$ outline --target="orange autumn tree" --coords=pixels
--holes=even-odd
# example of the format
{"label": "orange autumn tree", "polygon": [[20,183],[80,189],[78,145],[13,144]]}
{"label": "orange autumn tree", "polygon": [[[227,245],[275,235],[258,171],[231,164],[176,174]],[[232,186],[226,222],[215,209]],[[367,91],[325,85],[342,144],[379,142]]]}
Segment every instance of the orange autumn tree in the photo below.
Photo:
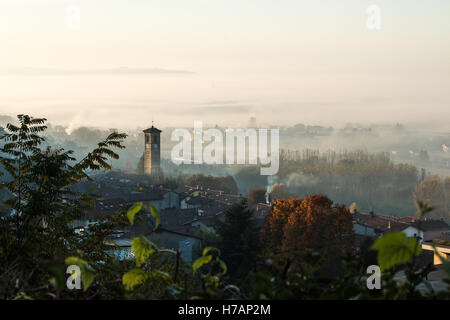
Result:
{"label": "orange autumn tree", "polygon": [[334,256],[340,253],[353,249],[353,227],[351,214],[345,206],[341,205],[335,204],[327,197],[323,195],[313,195],[300,199],[296,198],[287,200],[283,199],[275,201],[271,212],[267,217],[262,234],[262,239],[267,249],[283,257],[294,260],[300,257],[306,252],[315,251],[321,254],[321,256]]}

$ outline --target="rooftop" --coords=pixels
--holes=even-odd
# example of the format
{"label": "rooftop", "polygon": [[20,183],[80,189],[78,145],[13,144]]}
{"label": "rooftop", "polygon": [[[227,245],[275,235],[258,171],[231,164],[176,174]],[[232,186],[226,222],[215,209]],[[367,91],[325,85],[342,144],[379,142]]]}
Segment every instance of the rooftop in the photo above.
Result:
{"label": "rooftop", "polygon": [[373,228],[379,232],[394,231],[401,231],[411,225],[404,222],[399,221],[397,218],[389,216],[377,214],[370,214],[355,212],[353,215],[353,219],[355,223],[365,226]]}

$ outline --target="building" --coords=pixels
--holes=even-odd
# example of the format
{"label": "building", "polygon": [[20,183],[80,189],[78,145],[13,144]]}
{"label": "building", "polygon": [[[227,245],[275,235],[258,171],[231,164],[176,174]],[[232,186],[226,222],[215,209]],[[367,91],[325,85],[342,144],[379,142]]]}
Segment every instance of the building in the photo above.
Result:
{"label": "building", "polygon": [[376,214],[372,212],[368,214],[364,213],[355,212],[352,214],[353,218],[353,228],[356,235],[372,237],[378,237],[388,232],[397,231],[401,231],[409,227],[409,224],[399,221],[397,218],[381,214]]}
{"label": "building", "polygon": [[432,251],[434,255],[434,265],[439,265],[443,263],[442,260],[443,259],[450,261],[450,237],[447,233],[447,236],[443,236],[442,239],[433,239],[433,241],[423,242],[422,245],[422,249]]}
{"label": "building", "polygon": [[158,176],[161,174],[160,161],[160,134],[162,131],[156,128],[152,124],[152,127],[147,129],[143,130],[145,137],[144,165],[144,174],[154,176]]}

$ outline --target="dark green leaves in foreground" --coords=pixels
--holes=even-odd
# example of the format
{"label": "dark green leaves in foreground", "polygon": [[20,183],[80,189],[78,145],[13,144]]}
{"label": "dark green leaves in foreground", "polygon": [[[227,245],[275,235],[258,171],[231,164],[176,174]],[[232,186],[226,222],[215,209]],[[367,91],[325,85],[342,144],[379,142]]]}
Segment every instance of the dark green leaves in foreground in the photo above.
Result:
{"label": "dark green leaves in foreground", "polygon": [[[149,273],[142,269],[141,268],[150,257],[153,254],[159,250],[157,246],[152,242],[148,240],[144,235],[140,237],[137,237],[132,240],[131,245],[135,259],[137,268],[131,270],[122,276],[122,282],[126,290],[131,291],[137,286],[144,284],[148,279],[155,278],[159,278],[167,281],[171,281],[170,275],[167,273],[162,271],[156,270]],[[136,214],[140,212],[143,206],[143,202],[138,202],[128,209],[127,214],[130,224],[133,224],[135,219]],[[157,228],[160,222],[160,212],[152,205],[150,205],[150,212],[155,220],[155,229]]]}
{"label": "dark green leaves in foreground", "polygon": [[150,205],[150,210],[151,214],[155,220],[155,229],[157,228],[160,222],[160,214],[158,210],[152,205]]}
{"label": "dark green leaves in foreground", "polygon": [[410,261],[415,256],[419,255],[421,250],[421,246],[417,239],[412,237],[408,237],[402,232],[392,232],[394,233],[389,233],[383,236],[376,241],[371,248],[378,251],[378,263],[381,269],[382,270],[386,270],[396,265]]}
{"label": "dark green leaves in foreground", "polygon": [[81,279],[83,286],[83,290],[86,291],[94,280],[95,272],[95,270],[84,260],[80,258],[72,256],[73,257],[68,257],[65,261],[66,265],[77,265],[80,269],[81,275]]}
{"label": "dark green leaves in foreground", "polygon": [[[143,207],[143,203],[142,202],[138,202],[128,209],[127,214],[128,219],[131,225],[135,224],[134,223],[136,214],[137,214],[141,211]],[[153,217],[155,220],[155,229],[157,228],[160,222],[160,213],[151,203],[150,208],[150,212]]]}

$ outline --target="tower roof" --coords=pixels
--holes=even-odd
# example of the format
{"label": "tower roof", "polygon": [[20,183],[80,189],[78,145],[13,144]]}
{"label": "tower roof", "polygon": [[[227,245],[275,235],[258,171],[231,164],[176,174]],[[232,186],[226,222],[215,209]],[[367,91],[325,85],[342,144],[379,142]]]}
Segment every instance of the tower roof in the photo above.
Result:
{"label": "tower roof", "polygon": [[147,129],[143,130],[144,133],[160,133],[163,131],[158,129],[152,125],[152,127]]}

